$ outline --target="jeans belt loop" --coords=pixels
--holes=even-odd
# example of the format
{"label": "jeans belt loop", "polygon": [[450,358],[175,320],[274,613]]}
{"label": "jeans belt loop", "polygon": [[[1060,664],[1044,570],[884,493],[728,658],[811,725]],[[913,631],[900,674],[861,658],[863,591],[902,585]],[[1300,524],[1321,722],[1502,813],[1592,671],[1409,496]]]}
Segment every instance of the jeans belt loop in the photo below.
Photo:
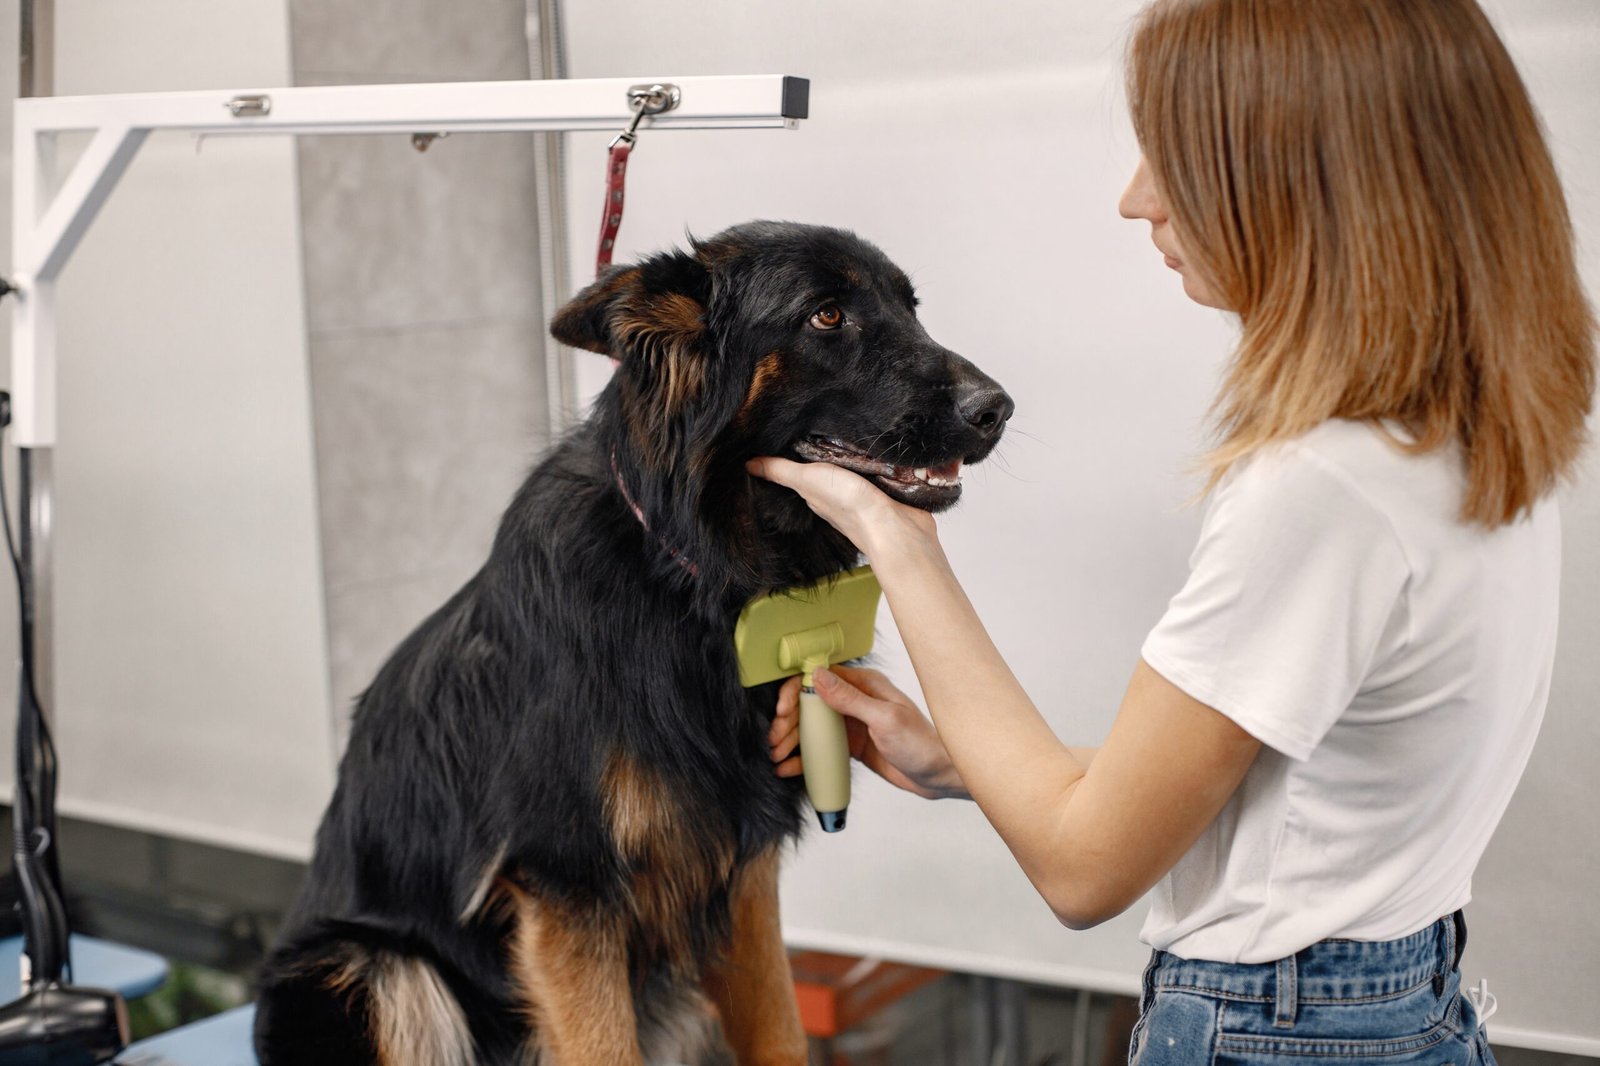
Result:
{"label": "jeans belt loop", "polygon": [[1433,979],[1433,987],[1436,997],[1442,997],[1449,975],[1455,970],[1457,957],[1457,916],[1453,914],[1439,920],[1441,936],[1439,967]]}
{"label": "jeans belt loop", "polygon": [[1142,990],[1139,1005],[1141,1014],[1150,1009],[1155,989],[1155,975],[1161,964],[1165,954],[1158,949],[1154,949],[1143,973],[1141,982]]}
{"label": "jeans belt loop", "polygon": [[1278,1028],[1290,1028],[1294,1026],[1298,1005],[1297,982],[1297,962],[1294,955],[1279,960],[1276,964],[1275,995],[1275,1011],[1274,1026]]}

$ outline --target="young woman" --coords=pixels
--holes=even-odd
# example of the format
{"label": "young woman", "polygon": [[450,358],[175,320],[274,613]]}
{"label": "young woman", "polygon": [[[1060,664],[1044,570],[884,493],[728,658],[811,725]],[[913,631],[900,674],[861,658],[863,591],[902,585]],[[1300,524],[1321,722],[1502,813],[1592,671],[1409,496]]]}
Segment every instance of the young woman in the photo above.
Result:
{"label": "young woman", "polygon": [[[1154,243],[1195,301],[1236,313],[1242,333],[1220,392],[1206,512],[1189,579],[1145,643],[1111,732],[1098,751],[1065,747],[1052,733],[993,646],[942,553],[933,521],[841,468],[762,458],[750,470],[800,493],[874,564],[922,686],[933,722],[876,672],[841,668],[817,677],[822,697],[850,719],[855,755],[894,784],[923,796],[971,796],[1063,924],[1080,929],[1107,920],[1154,888],[1143,938],[1154,948],[1132,1052],[1137,1063],[1491,1062],[1474,1010],[1457,993],[1470,877],[1527,761],[1546,702],[1556,627],[1560,534],[1553,489],[1579,453],[1594,384],[1594,320],[1579,284],[1565,202],[1533,108],[1504,47],[1474,0],[1158,0],[1136,26],[1126,68],[1130,106],[1144,158],[1121,202],[1122,215],[1150,223]],[[771,738],[779,774],[797,774],[795,685],[784,690]]]}

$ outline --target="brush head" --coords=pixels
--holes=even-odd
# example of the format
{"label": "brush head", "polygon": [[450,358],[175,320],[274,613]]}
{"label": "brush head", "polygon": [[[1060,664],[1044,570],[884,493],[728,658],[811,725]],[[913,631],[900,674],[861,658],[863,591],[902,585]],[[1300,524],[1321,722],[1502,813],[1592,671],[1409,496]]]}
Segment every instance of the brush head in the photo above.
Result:
{"label": "brush head", "polygon": [[868,655],[874,640],[876,611],[881,589],[869,566],[861,566],[810,585],[759,596],[744,607],[736,625],[734,639],[742,686],[750,687],[803,672],[792,655],[785,657],[784,638],[827,628],[843,635],[831,641],[827,656],[828,663],[838,663]]}

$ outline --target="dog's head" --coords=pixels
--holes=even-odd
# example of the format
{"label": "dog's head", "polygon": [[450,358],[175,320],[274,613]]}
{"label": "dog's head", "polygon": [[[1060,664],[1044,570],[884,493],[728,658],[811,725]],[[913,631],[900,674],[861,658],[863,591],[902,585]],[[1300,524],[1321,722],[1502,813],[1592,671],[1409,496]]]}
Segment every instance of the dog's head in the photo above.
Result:
{"label": "dog's head", "polygon": [[[908,277],[876,247],[844,230],[791,223],[751,222],[693,244],[691,252],[666,252],[609,272],[560,310],[551,327],[557,340],[620,359],[619,373],[597,407],[597,418],[609,424],[608,441],[649,520],[705,552],[701,537],[721,531],[737,554],[805,553],[801,541],[820,538],[831,546],[818,574],[853,554],[793,494],[765,483],[752,484],[742,465],[753,456],[770,454],[831,463],[860,472],[897,500],[932,511],[943,510],[960,497],[962,468],[990,454],[1014,408],[1005,392],[971,363],[932,340],[916,317],[917,300]],[[745,559],[755,574],[771,574],[774,567]],[[796,578],[792,566],[779,566],[780,582]]]}

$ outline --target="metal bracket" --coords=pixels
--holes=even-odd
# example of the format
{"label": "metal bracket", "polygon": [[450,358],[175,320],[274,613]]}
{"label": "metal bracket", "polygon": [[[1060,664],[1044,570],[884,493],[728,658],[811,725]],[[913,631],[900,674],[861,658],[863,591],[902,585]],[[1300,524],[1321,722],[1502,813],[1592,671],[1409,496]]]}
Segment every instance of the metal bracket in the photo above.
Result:
{"label": "metal bracket", "polygon": [[235,118],[254,117],[261,117],[270,114],[271,108],[271,97],[265,94],[244,94],[235,96],[225,104]]}
{"label": "metal bracket", "polygon": [[681,90],[674,84],[632,85],[628,91],[629,106],[633,111],[632,119],[622,133],[610,142],[610,147],[614,147],[624,141],[631,145],[637,140],[636,134],[641,122],[645,117],[658,115],[676,108],[681,101]]}
{"label": "metal bracket", "polygon": [[682,93],[679,85],[668,83],[630,85],[628,96],[630,108],[644,115],[651,116],[676,109],[682,101]]}
{"label": "metal bracket", "polygon": [[[13,317],[12,380],[16,445],[45,448],[55,443],[55,280],[146,137],[156,130],[212,135],[425,132],[427,142],[450,132],[609,130],[634,117],[637,93],[639,114],[652,116],[652,129],[795,128],[795,78],[772,75],[673,78],[644,82],[624,78],[497,82],[298,87],[229,94],[205,91],[18,99],[14,113],[12,282],[18,289]],[[56,135],[69,131],[91,131],[91,142],[53,198]]]}

